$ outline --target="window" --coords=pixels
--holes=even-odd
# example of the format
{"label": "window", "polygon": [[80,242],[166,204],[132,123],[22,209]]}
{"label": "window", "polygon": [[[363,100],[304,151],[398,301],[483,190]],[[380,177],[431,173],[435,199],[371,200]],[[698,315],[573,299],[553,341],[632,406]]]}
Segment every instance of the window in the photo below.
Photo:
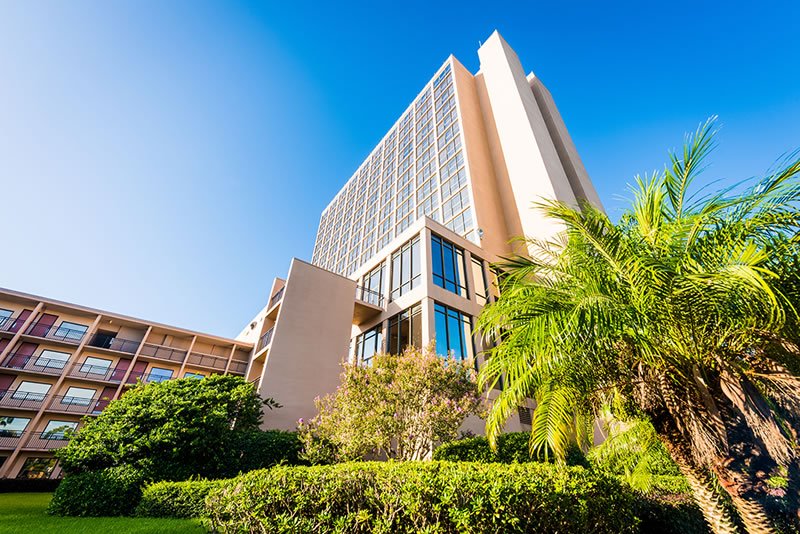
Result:
{"label": "window", "polygon": [[90,346],[109,349],[111,348],[117,334],[116,332],[102,331],[97,331],[93,336],[89,344]]}
{"label": "window", "polygon": [[93,375],[104,376],[109,370],[112,364],[111,360],[104,359],[93,357],[87,357],[81,367],[80,372],[87,375]]}
{"label": "window", "polygon": [[205,378],[205,375],[200,373],[189,372],[185,372],[184,377],[185,378],[201,379]]}
{"label": "window", "polygon": [[17,388],[11,396],[12,399],[34,401],[43,401],[52,384],[24,381],[17,386]]}
{"label": "window", "polygon": [[56,459],[51,457],[29,457],[26,460],[17,478],[24,479],[45,479],[50,477],[56,465]]}
{"label": "window", "polygon": [[419,285],[421,279],[420,272],[420,262],[419,237],[416,237],[403,245],[399,250],[392,254],[392,283],[391,298],[393,300],[410,291]]}
{"label": "window", "polygon": [[472,271],[475,288],[475,298],[477,303],[481,305],[486,305],[489,300],[489,292],[488,285],[483,267],[483,264],[481,260],[473,256],[472,259]]}
{"label": "window", "polygon": [[434,284],[459,295],[463,297],[467,296],[464,256],[463,250],[448,241],[443,239],[436,235],[432,235],[431,245],[432,251],[432,274]]}
{"label": "window", "polygon": [[461,361],[473,356],[471,318],[455,309],[437,303],[434,305],[436,336],[436,353],[444,357],[451,357]]}
{"label": "window", "polygon": [[383,306],[384,276],[384,264],[382,264],[365,275],[363,284],[364,284],[365,291],[363,291],[362,300],[371,304],[378,306]]}
{"label": "window", "polygon": [[50,420],[41,434],[41,439],[52,439],[59,440],[68,439],[77,428],[78,422],[72,421],[68,421]]}
{"label": "window", "polygon": [[7,437],[16,438],[20,437],[30,421],[30,418],[12,417],[0,417],[0,437]]}
{"label": "window", "polygon": [[42,369],[63,369],[69,359],[70,354],[68,353],[50,350],[43,350],[35,362],[35,367]]}
{"label": "window", "polygon": [[369,366],[372,358],[376,354],[381,352],[383,344],[382,323],[375,327],[359,335],[355,339],[354,362]]}
{"label": "window", "polygon": [[387,352],[391,354],[399,354],[406,348],[410,346],[421,348],[422,344],[422,326],[421,305],[418,304],[396,315],[389,319],[388,328],[388,345]]}
{"label": "window", "polygon": [[53,334],[53,337],[69,341],[79,342],[88,329],[88,326],[66,321],[62,321],[61,325],[57,329]]}
{"label": "window", "polygon": [[149,382],[162,382],[171,379],[173,375],[173,370],[155,367],[151,367],[147,380]]}
{"label": "window", "polygon": [[2,327],[9,321],[13,314],[13,311],[11,310],[4,309],[0,309],[0,327]]}
{"label": "window", "polygon": [[521,425],[528,426],[532,426],[532,416],[530,408],[524,407],[518,407],[518,414],[520,421]]}
{"label": "window", "polygon": [[69,405],[88,406],[92,401],[97,390],[93,389],[74,387],[70,387],[61,400],[61,404]]}

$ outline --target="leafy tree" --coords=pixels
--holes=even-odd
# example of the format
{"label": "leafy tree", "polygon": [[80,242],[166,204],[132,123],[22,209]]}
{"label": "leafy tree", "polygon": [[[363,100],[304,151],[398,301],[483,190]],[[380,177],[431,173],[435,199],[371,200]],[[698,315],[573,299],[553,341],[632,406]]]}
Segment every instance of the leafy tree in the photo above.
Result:
{"label": "leafy tree", "polygon": [[56,455],[67,475],[125,465],[138,469],[150,480],[183,480],[194,476],[215,477],[235,475],[238,471],[240,444],[247,440],[247,434],[258,430],[262,415],[262,401],[251,384],[239,377],[214,375],[201,379],[182,379],[149,384],[138,383],[117,400],[110,403],[97,418],[88,420],[86,424]]}
{"label": "leafy tree", "polygon": [[765,177],[721,191],[692,187],[714,145],[713,118],[688,138],[682,154],[672,156],[670,166],[651,177],[637,178],[633,201],[618,223],[590,204],[578,208],[557,202],[541,202],[537,208],[563,228],[563,234],[548,242],[529,240],[530,256],[514,256],[497,267],[502,271],[500,300],[484,309],[478,323],[482,332],[499,341],[481,370],[480,383],[486,388],[503,377],[505,387],[493,405],[486,426],[491,439],[497,436],[507,418],[525,398],[535,398],[531,449],[561,456],[571,440],[589,441],[593,420],[608,407],[619,418],[646,417],[687,480],[714,533],[739,533],[739,527],[714,487],[722,487],[748,532],[776,532],[764,507],[769,500],[766,478],[785,467],[788,471],[788,498],[796,500],[798,481],[797,435],[800,430],[800,350],[798,346],[798,274],[798,213],[800,160],[795,153]]}
{"label": "leafy tree", "polygon": [[305,444],[305,456],[314,463],[321,463],[359,459],[369,454],[378,454],[402,460],[423,459],[429,457],[436,442],[453,440],[457,435],[459,427],[468,415],[479,413],[482,404],[477,388],[474,370],[469,364],[439,357],[431,348],[423,350],[410,348],[400,355],[375,355],[370,366],[346,364],[341,379],[341,384],[335,393],[317,400],[318,415],[311,422],[300,421],[300,431]]}

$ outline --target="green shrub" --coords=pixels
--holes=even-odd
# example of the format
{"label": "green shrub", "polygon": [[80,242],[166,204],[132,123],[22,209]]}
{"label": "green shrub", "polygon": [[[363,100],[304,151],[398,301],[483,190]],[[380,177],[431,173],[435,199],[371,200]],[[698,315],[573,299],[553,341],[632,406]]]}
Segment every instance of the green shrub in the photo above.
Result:
{"label": "green shrub", "polygon": [[142,517],[201,518],[205,513],[205,498],[212,489],[220,486],[224,481],[213,481],[200,479],[181,482],[158,482],[150,484],[144,488],[141,499],[135,511],[135,515]]}
{"label": "green shrub", "polygon": [[123,466],[104,469],[99,471],[75,474],[65,477],[54,493],[47,513],[58,515],[77,516],[111,516],[130,515],[141,497],[141,487],[144,482],[143,474],[132,467]]}
{"label": "green shrub", "polygon": [[147,384],[137,383],[118,399],[109,403],[99,416],[88,421],[65,446],[55,453],[67,475],[93,471],[124,465],[134,466],[153,480],[185,480],[193,476],[216,478],[234,476],[239,472],[239,452],[235,446],[242,434],[257,431],[261,422],[263,402],[252,385],[240,377],[225,375],[212,375],[202,380],[187,378]]}
{"label": "green shrub", "polygon": [[[299,458],[303,445],[297,433],[276,430],[258,431],[241,433],[237,446],[241,454],[238,463],[238,471],[245,472],[268,467],[279,464],[297,465],[307,463]],[[229,475],[234,476],[239,473],[234,472]]]}
{"label": "green shrub", "polygon": [[[434,460],[475,462],[486,463],[518,463],[542,461],[544,459],[530,456],[529,443],[530,434],[526,432],[514,432],[500,435],[497,440],[497,451],[493,452],[486,437],[476,437],[468,438],[443,444],[435,450],[433,456]],[[566,461],[567,465],[579,465],[589,467],[582,451],[575,445],[568,450]]]}
{"label": "green shrub", "polygon": [[637,531],[638,520],[634,514],[634,494],[612,478],[594,474],[582,468],[533,463],[504,465],[498,464],[431,462],[360,462],[328,466],[298,467],[277,466],[268,470],[253,471],[226,482],[209,494],[206,503],[212,526],[222,532],[349,532],[400,533],[422,532],[455,533],[536,532],[542,534],[559,532],[630,533]]}

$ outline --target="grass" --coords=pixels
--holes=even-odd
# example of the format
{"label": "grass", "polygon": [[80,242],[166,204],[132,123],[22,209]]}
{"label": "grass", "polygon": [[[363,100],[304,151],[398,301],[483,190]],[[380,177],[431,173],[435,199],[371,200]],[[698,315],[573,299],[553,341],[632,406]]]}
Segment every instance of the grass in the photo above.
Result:
{"label": "grass", "polygon": [[0,498],[0,533],[28,534],[37,533],[80,534],[94,533],[133,534],[155,533],[172,534],[192,533],[197,534],[205,531],[196,520],[115,517],[111,518],[87,518],[50,516],[46,514],[46,509],[53,494],[49,493],[1,493]]}

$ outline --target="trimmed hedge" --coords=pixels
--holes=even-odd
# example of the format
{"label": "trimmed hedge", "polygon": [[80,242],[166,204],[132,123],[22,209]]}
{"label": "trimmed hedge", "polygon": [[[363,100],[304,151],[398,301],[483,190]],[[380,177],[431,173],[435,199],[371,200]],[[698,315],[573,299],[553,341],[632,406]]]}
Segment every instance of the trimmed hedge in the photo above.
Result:
{"label": "trimmed hedge", "polygon": [[629,489],[612,478],[592,473],[580,467],[563,467],[542,463],[510,464],[451,463],[450,462],[369,462],[307,467],[278,467],[251,472],[226,482],[209,494],[206,504],[212,527],[222,532],[335,532],[409,533],[422,531],[441,533],[469,532],[474,533],[519,532],[555,533],[576,532],[601,534],[637,532],[639,520],[633,512],[635,497]]}
{"label": "trimmed hedge", "polygon": [[141,496],[141,487],[144,482],[143,475],[133,467],[121,466],[96,471],[69,475],[63,479],[54,494],[48,509],[48,513],[56,515],[81,516],[94,516],[92,517],[130,515],[136,506]]}
{"label": "trimmed hedge", "polygon": [[[518,463],[543,461],[544,459],[530,456],[529,445],[530,434],[526,432],[513,432],[499,435],[497,439],[497,452],[491,449],[488,439],[484,437],[472,437],[442,444],[433,452],[433,459],[438,460],[459,462],[502,463]],[[588,468],[588,463],[582,451],[576,445],[568,450],[566,461],[567,465],[579,465]]]}
{"label": "trimmed hedge", "polygon": [[44,492],[49,493],[54,492],[61,482],[61,479],[27,479],[5,478],[0,478],[0,493],[25,493]]}
{"label": "trimmed hedge", "polygon": [[220,486],[225,480],[191,480],[182,482],[159,482],[148,485],[143,490],[141,499],[135,511],[135,516],[146,517],[179,518],[198,518],[206,515],[205,504],[206,497],[210,491]]}
{"label": "trimmed hedge", "polygon": [[237,446],[241,453],[237,467],[237,472],[233,472],[228,476],[235,476],[240,472],[248,472],[253,470],[265,468],[280,464],[297,465],[306,465],[307,463],[299,458],[303,446],[297,432],[292,432],[276,430],[266,430],[241,433]]}

